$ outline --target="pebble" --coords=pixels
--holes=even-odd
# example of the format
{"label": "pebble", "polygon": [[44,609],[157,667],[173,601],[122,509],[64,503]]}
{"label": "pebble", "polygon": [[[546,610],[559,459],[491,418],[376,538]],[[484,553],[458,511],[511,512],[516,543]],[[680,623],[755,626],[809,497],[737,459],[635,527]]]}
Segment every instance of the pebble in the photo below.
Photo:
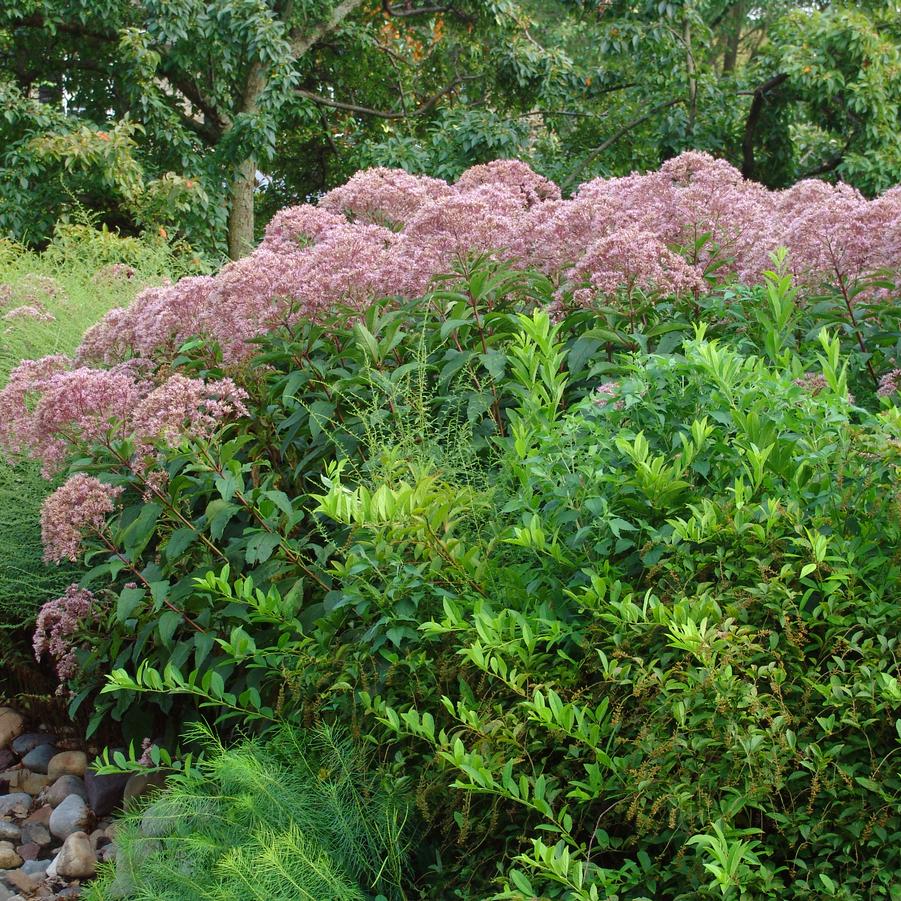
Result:
{"label": "pebble", "polygon": [[45,859],[43,860],[26,860],[20,869],[25,875],[32,876],[38,876],[43,877],[52,861]]}
{"label": "pebble", "polygon": [[24,722],[22,716],[11,708],[5,707],[0,707],[0,749],[9,747],[12,741],[24,731]]}
{"label": "pebble", "polygon": [[22,757],[22,764],[34,773],[48,774],[49,761],[57,755],[57,750],[52,744],[41,744],[31,750]]}
{"label": "pebble", "polygon": [[41,823],[31,823],[29,824],[24,824],[22,828],[22,833],[23,839],[41,846],[50,844],[52,840],[51,835],[47,826]]}
{"label": "pebble", "polygon": [[34,823],[38,823],[46,826],[49,825],[50,817],[52,813],[52,809],[49,805],[45,805],[33,811],[24,821],[22,825],[29,825]]}
{"label": "pebble", "polygon": [[19,787],[21,791],[33,795],[40,794],[46,787],[52,783],[52,778],[44,774],[36,773],[24,769],[20,771],[24,775],[20,780]]}
{"label": "pebble", "polygon": [[96,871],[96,857],[90,843],[89,835],[82,831],[77,831],[67,837],[58,855],[53,862],[56,874],[61,877],[82,879],[95,875]]}
{"label": "pebble", "polygon": [[41,846],[34,842],[30,842],[20,845],[15,848],[17,854],[25,861],[32,861],[37,859],[41,850]]}
{"label": "pebble", "polygon": [[74,794],[69,796],[59,805],[53,811],[50,817],[49,826],[50,832],[58,838],[65,839],[73,833],[87,830],[92,825],[93,815],[82,798]]}
{"label": "pebble", "polygon": [[54,742],[54,737],[44,733],[34,732],[28,732],[20,735],[13,740],[10,746],[11,750],[17,755],[22,757],[28,754],[34,749],[42,745],[52,745]]}
{"label": "pebble", "polygon": [[84,776],[87,768],[87,755],[81,751],[63,751],[52,757],[48,764],[47,773],[52,779],[67,774],[79,776]]}
{"label": "pebble", "polygon": [[10,842],[4,841],[0,841],[0,869],[11,869],[18,868],[23,862],[22,858],[17,854],[15,848]]}
{"label": "pebble", "polygon": [[0,821],[0,840],[16,843],[20,841],[21,837],[21,830],[19,826],[9,820],[4,819]]}
{"label": "pebble", "polygon": [[32,796],[23,792],[15,792],[4,796],[0,796],[0,817],[10,815],[23,816],[27,815],[32,803]]}
{"label": "pebble", "polygon": [[42,875],[34,874],[27,874],[20,868],[7,873],[5,875],[6,880],[17,889],[27,895],[31,894],[42,880]]}
{"label": "pebble", "polygon": [[75,794],[87,801],[87,793],[84,781],[80,777],[72,775],[63,775],[56,780],[44,793],[43,800],[51,806],[56,807],[69,795]]}

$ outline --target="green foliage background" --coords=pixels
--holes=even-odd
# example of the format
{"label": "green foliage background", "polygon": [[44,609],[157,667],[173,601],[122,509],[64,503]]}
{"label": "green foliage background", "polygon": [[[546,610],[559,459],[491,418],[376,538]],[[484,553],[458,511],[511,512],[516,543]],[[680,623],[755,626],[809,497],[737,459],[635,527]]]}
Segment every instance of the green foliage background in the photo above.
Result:
{"label": "green foliage background", "polygon": [[873,195],[901,178],[901,7],[898,0],[805,2],[736,0],[459,0],[446,4],[353,0],[305,0],[291,4],[229,2],[171,4],[120,0],[14,0],[0,10],[0,231],[39,246],[77,201],[98,212],[112,228],[176,230],[207,255],[242,254],[251,242],[254,204],[258,229],[275,211],[342,183],[362,165],[384,164],[451,178],[475,163],[506,157],[522,158],[569,190],[593,176],[652,169],[686,148],[706,149],[774,188],[808,177],[839,178]]}

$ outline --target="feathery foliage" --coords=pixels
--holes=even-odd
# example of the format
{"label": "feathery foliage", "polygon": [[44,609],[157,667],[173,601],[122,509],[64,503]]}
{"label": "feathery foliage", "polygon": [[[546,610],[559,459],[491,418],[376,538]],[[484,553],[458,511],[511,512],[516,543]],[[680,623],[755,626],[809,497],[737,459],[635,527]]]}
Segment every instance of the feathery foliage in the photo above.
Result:
{"label": "feathery foliage", "polygon": [[368,771],[361,751],[339,732],[322,725],[311,733],[285,727],[261,739],[247,740],[232,748],[225,747],[204,727],[195,727],[188,737],[205,743],[208,753],[189,771],[172,777],[168,788],[145,808],[128,814],[117,831],[118,856],[115,867],[89,889],[87,901],[116,897],[162,901],[303,901],[364,901],[368,898],[398,899],[404,867],[406,809],[395,787],[387,788],[379,774]]}

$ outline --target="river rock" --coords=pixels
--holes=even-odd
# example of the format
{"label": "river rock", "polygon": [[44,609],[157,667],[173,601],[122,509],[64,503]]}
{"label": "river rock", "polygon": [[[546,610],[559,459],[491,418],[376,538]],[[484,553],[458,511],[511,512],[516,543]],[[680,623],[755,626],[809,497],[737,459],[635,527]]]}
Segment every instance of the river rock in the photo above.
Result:
{"label": "river rock", "polygon": [[15,792],[0,797],[0,817],[12,815],[17,816],[23,816],[27,815],[32,803],[32,797],[24,792]]}
{"label": "river rock", "polygon": [[11,743],[10,747],[13,752],[20,757],[24,757],[34,749],[42,745],[53,745],[55,740],[54,737],[44,733],[36,732],[28,732],[17,736]]}
{"label": "river rock", "polygon": [[10,871],[5,874],[6,881],[21,892],[30,897],[43,878],[43,874],[29,874],[20,868],[15,870]]}
{"label": "river rock", "polygon": [[48,805],[43,805],[35,810],[23,821],[22,825],[40,824],[49,827],[49,822],[53,809]]}
{"label": "river rock", "polygon": [[41,850],[41,846],[34,842],[28,842],[28,843],[20,845],[15,848],[17,854],[26,862],[35,860],[39,855]]}
{"label": "river rock", "polygon": [[22,764],[35,773],[48,774],[48,766],[52,758],[56,756],[57,752],[56,748],[50,744],[41,744],[29,751],[22,759]]}
{"label": "river rock", "polygon": [[89,771],[84,774],[84,783],[86,788],[88,803],[98,817],[103,817],[111,813],[121,802],[125,786],[130,778],[127,773],[120,774],[98,775]]}
{"label": "river rock", "polygon": [[25,874],[33,877],[42,878],[51,864],[50,860],[45,859],[41,860],[26,860],[20,869]]}
{"label": "river rock", "polygon": [[64,799],[53,811],[50,817],[49,826],[50,832],[58,838],[65,839],[75,832],[86,831],[91,827],[93,820],[93,815],[83,799],[77,795],[73,794]]}
{"label": "river rock", "polygon": [[46,773],[53,779],[66,774],[84,776],[87,766],[87,755],[81,751],[65,751],[57,754],[49,761]]}
{"label": "river rock", "polygon": [[129,777],[124,790],[123,799],[123,804],[127,805],[132,800],[142,796],[152,790],[165,787],[166,781],[166,775],[161,772],[154,772],[150,773],[136,773]]}
{"label": "river rock", "polygon": [[50,845],[52,840],[48,826],[40,823],[22,824],[22,836],[23,840],[34,843],[40,846]]}
{"label": "river rock", "polygon": [[88,836],[84,831],[77,831],[68,836],[54,862],[56,873],[59,877],[82,879],[96,875],[96,858]]}
{"label": "river rock", "polygon": [[9,768],[15,761],[16,757],[9,748],[0,750],[0,771],[3,771]]}
{"label": "river rock", "polygon": [[21,838],[21,830],[19,826],[9,820],[3,819],[0,822],[0,840],[14,843],[18,843]]}
{"label": "river rock", "polygon": [[18,855],[12,843],[5,841],[0,841],[0,869],[14,869],[19,867],[23,862],[22,858]]}
{"label": "river rock", "polygon": [[37,773],[33,773],[29,770],[23,769],[19,772],[23,774],[19,781],[19,788],[20,790],[33,796],[40,794],[52,781],[51,777],[44,774]]}
{"label": "river rock", "polygon": [[51,807],[56,807],[68,796],[74,794],[87,801],[87,792],[83,779],[77,776],[67,774],[60,777],[44,792],[43,798]]}
{"label": "river rock", "polygon": [[24,731],[24,721],[21,715],[11,708],[5,707],[0,707],[0,750],[9,747],[12,741]]}

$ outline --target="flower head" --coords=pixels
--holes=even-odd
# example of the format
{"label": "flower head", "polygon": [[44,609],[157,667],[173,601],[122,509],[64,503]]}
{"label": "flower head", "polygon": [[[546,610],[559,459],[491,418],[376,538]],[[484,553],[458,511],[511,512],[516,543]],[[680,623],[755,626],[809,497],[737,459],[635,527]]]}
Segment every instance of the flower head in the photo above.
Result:
{"label": "flower head", "polygon": [[79,557],[85,532],[99,533],[104,529],[107,518],[115,509],[117,500],[124,489],[103,483],[94,477],[79,473],[70,478],[43,502],[41,514],[41,527],[44,558],[47,562],[75,561]]}
{"label": "flower head", "polygon": [[[95,597],[91,592],[72,583],[62,597],[49,601],[43,605],[37,616],[33,641],[34,656],[38,661],[46,654],[53,658],[58,678],[62,683],[73,677],[77,671],[76,649],[73,638],[78,629],[80,623],[91,615],[95,605]],[[58,693],[63,689],[61,684]]]}

